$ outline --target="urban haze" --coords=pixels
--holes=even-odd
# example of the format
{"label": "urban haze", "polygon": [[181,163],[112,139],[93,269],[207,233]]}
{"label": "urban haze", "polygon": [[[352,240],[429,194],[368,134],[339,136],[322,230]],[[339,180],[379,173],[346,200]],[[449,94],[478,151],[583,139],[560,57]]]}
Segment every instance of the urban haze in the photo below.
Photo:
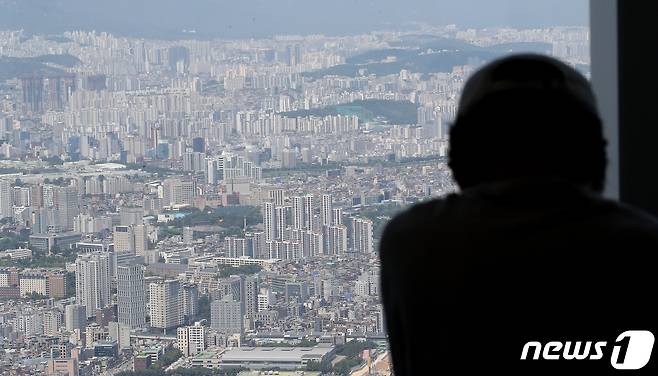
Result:
{"label": "urban haze", "polygon": [[0,375],[242,375],[390,375],[392,371],[379,290],[378,244],[387,221],[410,205],[456,192],[446,160],[449,131],[464,80],[483,63],[513,52],[550,54],[589,74],[589,33],[586,1],[425,1],[209,0],[81,1],[0,0]]}

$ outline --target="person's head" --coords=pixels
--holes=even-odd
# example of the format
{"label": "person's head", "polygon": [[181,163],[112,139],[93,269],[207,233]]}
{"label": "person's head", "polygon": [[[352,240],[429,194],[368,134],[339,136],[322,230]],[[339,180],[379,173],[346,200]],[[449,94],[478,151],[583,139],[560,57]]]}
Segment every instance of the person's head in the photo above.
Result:
{"label": "person's head", "polygon": [[456,120],[450,131],[449,163],[456,181],[463,189],[486,183],[508,180],[530,178],[554,178],[563,179],[599,192],[603,189],[607,161],[605,150],[606,144],[593,92],[587,80],[574,69],[554,59],[538,55],[525,54],[512,56],[495,61],[482,68],[469,79],[463,91]]}

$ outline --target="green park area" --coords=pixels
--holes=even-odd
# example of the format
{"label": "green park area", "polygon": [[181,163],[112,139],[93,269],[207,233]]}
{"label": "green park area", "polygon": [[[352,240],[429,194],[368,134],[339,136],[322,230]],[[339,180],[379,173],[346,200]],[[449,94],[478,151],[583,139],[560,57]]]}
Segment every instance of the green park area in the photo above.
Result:
{"label": "green park area", "polygon": [[[190,208],[180,211],[174,212],[180,215],[175,219],[169,222],[160,224],[160,231],[164,236],[177,235],[182,234],[182,228],[187,227],[197,228],[194,231],[200,233],[209,232],[214,232],[219,233],[224,236],[242,236],[245,223],[246,222],[247,227],[259,224],[262,220],[259,208],[254,206],[223,206],[214,208],[207,207],[202,210],[195,208]],[[204,229],[200,232],[198,229]]]}
{"label": "green park area", "polygon": [[360,122],[369,122],[376,119],[385,121],[391,124],[415,124],[417,120],[417,105],[408,101],[380,100],[369,99],[356,101],[350,103],[307,110],[303,110],[281,113],[286,117],[300,117],[315,116],[320,117],[340,115],[345,115],[350,116],[355,115],[359,117]]}

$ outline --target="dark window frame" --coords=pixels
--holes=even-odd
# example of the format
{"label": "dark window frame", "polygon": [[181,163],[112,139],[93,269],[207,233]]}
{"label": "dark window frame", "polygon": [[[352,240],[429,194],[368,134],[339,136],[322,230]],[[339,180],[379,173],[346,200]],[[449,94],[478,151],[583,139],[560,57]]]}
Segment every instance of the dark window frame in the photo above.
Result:
{"label": "dark window frame", "polygon": [[658,10],[658,1],[590,0],[592,81],[599,103],[609,145],[608,150],[609,166],[606,192],[607,196],[658,215],[658,129],[658,114],[655,110],[658,99],[658,54],[651,54],[651,47],[658,45],[658,33],[652,30]]}

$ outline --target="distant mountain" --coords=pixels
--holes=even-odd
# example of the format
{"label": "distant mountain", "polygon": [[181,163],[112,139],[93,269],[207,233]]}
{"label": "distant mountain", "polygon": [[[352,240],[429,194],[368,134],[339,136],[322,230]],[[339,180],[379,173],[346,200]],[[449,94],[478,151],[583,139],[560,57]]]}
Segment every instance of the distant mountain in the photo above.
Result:
{"label": "distant mountain", "polygon": [[345,35],[385,29],[410,29],[416,21],[434,24],[454,24],[467,27],[505,26],[520,27],[537,27],[555,25],[587,25],[588,0],[404,0],[334,0],[330,1],[314,0],[88,0],[0,0],[0,29],[24,29],[29,32],[44,34],[58,34],[64,31],[77,29],[107,31],[120,35],[156,38],[208,38],[225,37],[232,38],[261,37],[279,34],[300,34],[323,33],[330,35]]}
{"label": "distant mountain", "polygon": [[45,55],[27,58],[5,57],[0,56],[0,81],[27,75],[33,75],[54,76],[66,73],[63,68],[72,67],[80,63],[80,60],[75,56],[64,54],[66,55]]}
{"label": "distant mountain", "polygon": [[474,51],[470,52],[458,51],[452,51],[440,52],[429,54],[420,54],[420,50],[416,50],[417,53],[412,56],[403,58],[392,62],[380,62],[364,64],[346,64],[334,66],[326,69],[304,74],[309,77],[316,78],[331,75],[354,77],[362,73],[366,75],[373,74],[380,76],[393,74],[397,74],[404,69],[414,73],[431,73],[448,72],[452,71],[453,67],[459,65],[465,65],[470,62],[477,61],[487,61],[499,55],[489,51]]}
{"label": "distant mountain", "polygon": [[394,48],[371,50],[348,58],[345,64],[335,66],[325,69],[306,73],[306,77],[317,78],[329,75],[333,75],[353,77],[362,73],[367,74],[384,75],[397,74],[403,69],[416,73],[426,74],[430,73],[449,72],[457,65],[464,65],[476,61],[485,62],[509,53],[518,52],[530,52],[547,54],[551,52],[553,46],[549,43],[508,43],[485,47],[478,47],[460,40],[441,38],[430,36],[406,36],[391,45],[401,47]]}

